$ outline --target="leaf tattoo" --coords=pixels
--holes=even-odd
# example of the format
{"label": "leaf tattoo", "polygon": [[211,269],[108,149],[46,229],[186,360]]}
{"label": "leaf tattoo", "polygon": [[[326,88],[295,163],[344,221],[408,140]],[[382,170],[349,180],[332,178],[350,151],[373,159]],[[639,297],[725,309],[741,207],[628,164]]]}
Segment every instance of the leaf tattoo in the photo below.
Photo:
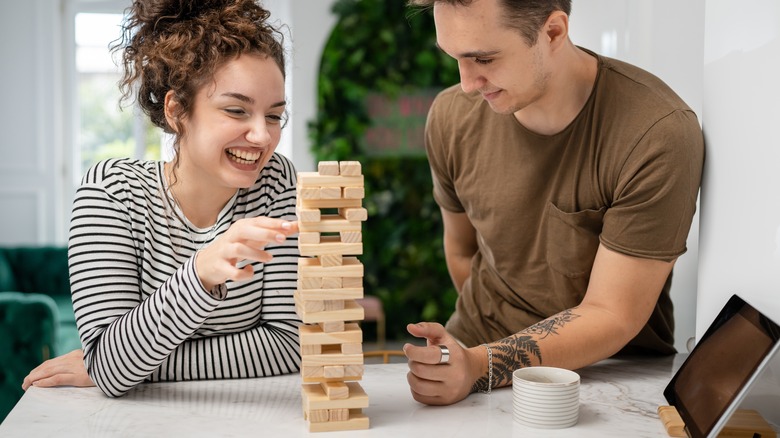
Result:
{"label": "leaf tattoo", "polygon": [[551,317],[541,321],[516,334],[503,339],[491,345],[493,362],[493,381],[489,382],[489,374],[479,378],[472,387],[472,392],[481,391],[487,391],[492,382],[492,387],[497,387],[509,384],[512,380],[512,372],[517,368],[533,366],[532,357],[536,358],[539,364],[543,363],[541,351],[538,344],[538,339],[544,339],[549,336],[559,334],[557,330],[580,316],[572,311],[572,309],[568,309]]}

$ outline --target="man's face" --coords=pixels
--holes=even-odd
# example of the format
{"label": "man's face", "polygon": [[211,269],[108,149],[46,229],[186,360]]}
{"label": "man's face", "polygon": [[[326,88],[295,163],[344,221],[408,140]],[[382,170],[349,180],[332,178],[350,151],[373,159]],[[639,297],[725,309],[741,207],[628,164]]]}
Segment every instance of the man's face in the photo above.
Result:
{"label": "man's face", "polygon": [[462,89],[467,93],[479,92],[495,112],[509,114],[522,110],[540,99],[546,91],[550,73],[547,68],[546,45],[541,36],[536,44],[530,48],[518,30],[507,28],[502,19],[503,12],[498,0],[476,0],[469,7],[435,3],[434,14],[438,47],[458,61]]}

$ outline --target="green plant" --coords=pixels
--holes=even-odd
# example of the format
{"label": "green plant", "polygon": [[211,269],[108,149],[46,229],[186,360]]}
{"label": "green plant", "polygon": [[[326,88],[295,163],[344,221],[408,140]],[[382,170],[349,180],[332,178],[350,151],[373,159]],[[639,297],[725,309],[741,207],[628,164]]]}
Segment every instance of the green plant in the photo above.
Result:
{"label": "green plant", "polygon": [[422,320],[445,322],[453,310],[457,294],[451,282],[444,260],[440,211],[432,196],[432,185],[427,161],[424,155],[377,156],[364,149],[363,140],[372,123],[366,104],[369,96],[377,92],[391,100],[406,94],[440,89],[458,82],[457,63],[435,47],[435,30],[431,14],[409,10],[401,0],[339,0],[332,9],[339,19],[323,51],[318,82],[318,113],[309,128],[316,160],[357,160],[362,162],[366,188],[365,204],[370,218],[363,227],[364,254],[360,257],[365,267],[365,293],[379,296],[385,306],[388,338],[406,337],[405,324]]}

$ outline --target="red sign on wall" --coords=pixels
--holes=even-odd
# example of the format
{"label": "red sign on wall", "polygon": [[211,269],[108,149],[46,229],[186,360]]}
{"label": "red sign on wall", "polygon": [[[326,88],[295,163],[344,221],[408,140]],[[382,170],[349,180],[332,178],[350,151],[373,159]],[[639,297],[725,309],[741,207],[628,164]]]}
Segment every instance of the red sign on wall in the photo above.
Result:
{"label": "red sign on wall", "polygon": [[433,90],[422,90],[412,93],[404,94],[392,99],[380,94],[370,94],[367,98],[366,106],[372,125],[367,129],[362,143],[367,154],[373,156],[416,156],[425,154],[424,143],[424,129],[428,111],[437,92]]}

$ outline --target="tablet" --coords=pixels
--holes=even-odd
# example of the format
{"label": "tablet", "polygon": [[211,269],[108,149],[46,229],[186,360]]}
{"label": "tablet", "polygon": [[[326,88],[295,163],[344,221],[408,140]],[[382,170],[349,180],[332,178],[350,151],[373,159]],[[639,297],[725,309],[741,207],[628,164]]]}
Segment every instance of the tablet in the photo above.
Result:
{"label": "tablet", "polygon": [[728,301],[670,381],[664,392],[665,399],[677,409],[684,423],[688,436],[693,438],[716,437],[745,397],[758,377],[780,348],[780,327],[737,295],[733,295]]}

